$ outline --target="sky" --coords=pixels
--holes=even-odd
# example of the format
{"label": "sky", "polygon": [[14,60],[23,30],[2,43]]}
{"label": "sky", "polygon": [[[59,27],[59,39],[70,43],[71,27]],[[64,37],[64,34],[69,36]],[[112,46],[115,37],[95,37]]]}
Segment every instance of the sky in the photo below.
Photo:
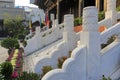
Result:
{"label": "sky", "polygon": [[32,4],[31,5],[29,0],[15,0],[15,6],[27,6],[34,7],[38,7],[36,6]]}

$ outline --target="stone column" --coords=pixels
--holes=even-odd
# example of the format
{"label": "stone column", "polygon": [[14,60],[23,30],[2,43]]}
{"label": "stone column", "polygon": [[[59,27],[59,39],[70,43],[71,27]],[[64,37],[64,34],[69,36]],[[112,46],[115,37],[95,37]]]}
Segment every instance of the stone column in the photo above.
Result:
{"label": "stone column", "polygon": [[67,43],[70,39],[71,37],[70,33],[71,35],[73,33],[73,29],[74,23],[73,24],[74,20],[74,19],[73,15],[69,14],[70,15],[65,15],[64,18],[64,29],[63,38]]}
{"label": "stone column", "polygon": [[59,0],[57,0],[57,16],[56,16],[58,20],[59,18]]}
{"label": "stone column", "polygon": [[53,27],[58,27],[58,19],[55,19],[53,22]]}
{"label": "stone column", "polygon": [[108,10],[107,9],[107,0],[104,0],[104,11]]}
{"label": "stone column", "polygon": [[117,20],[117,16],[116,7],[116,0],[107,0],[107,12],[105,14],[105,18],[110,18],[111,20],[111,25],[112,25],[116,24]]}
{"label": "stone column", "polygon": [[51,21],[54,21],[55,17],[54,14],[50,14],[50,17]]}
{"label": "stone column", "polygon": [[96,0],[96,6],[98,9],[99,11],[100,9],[100,0]]}
{"label": "stone column", "polygon": [[112,11],[116,11],[116,0],[107,0],[107,11],[111,11],[112,9]]}
{"label": "stone column", "polygon": [[79,13],[78,16],[81,17],[81,12],[82,8],[81,10],[81,4],[82,0],[79,0],[78,12]]}
{"label": "stone column", "polygon": [[86,45],[87,47],[87,61],[86,59],[87,63],[86,61],[87,65],[86,63],[87,73],[87,80],[99,80],[101,76],[100,71],[100,33],[98,31],[98,11],[96,7],[94,6],[89,6],[91,7],[87,7],[83,9],[83,32],[81,32],[80,37],[81,41],[80,39],[80,45]]}
{"label": "stone column", "polygon": [[[64,17],[64,26],[63,39],[68,45],[69,46],[69,50],[73,49],[73,48],[75,45],[75,39],[74,41],[75,37],[74,26],[74,16],[70,14],[66,15]],[[74,45],[74,46],[73,47],[73,45]]]}
{"label": "stone column", "polygon": [[53,27],[54,26],[54,22],[55,18],[54,14],[50,14],[50,26]]}

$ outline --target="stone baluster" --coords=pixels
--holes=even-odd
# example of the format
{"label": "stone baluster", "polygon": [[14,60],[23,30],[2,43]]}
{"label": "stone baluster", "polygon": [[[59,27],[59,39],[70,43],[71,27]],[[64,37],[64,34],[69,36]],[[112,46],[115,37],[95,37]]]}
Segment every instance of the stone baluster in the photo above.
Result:
{"label": "stone baluster", "polygon": [[86,66],[87,70],[87,80],[96,80],[100,79],[101,76],[100,71],[100,33],[98,31],[98,11],[96,7],[95,6],[92,6],[84,8],[83,13],[83,32],[81,32],[80,37],[81,41],[80,39],[80,45],[86,45],[87,47],[87,62],[86,62],[87,64]]}
{"label": "stone baluster", "polygon": [[116,0],[107,0],[107,12],[105,14],[105,18],[110,18],[111,20],[111,26],[115,24],[116,24],[117,20],[117,16],[116,7]]}
{"label": "stone baluster", "polygon": [[74,22],[73,24],[74,20],[73,15],[69,14],[70,15],[65,15],[64,18],[64,29],[63,38],[67,43],[70,39],[71,35],[69,34],[71,34],[73,30],[73,26]]}

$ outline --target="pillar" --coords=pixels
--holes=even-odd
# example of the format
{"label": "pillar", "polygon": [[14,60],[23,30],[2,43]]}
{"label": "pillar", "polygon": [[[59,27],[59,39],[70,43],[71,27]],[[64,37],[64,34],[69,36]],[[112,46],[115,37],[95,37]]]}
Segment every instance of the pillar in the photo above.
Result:
{"label": "pillar", "polygon": [[96,0],[96,6],[98,9],[99,12],[100,10],[100,0]]}
{"label": "pillar", "polygon": [[100,71],[100,33],[98,31],[98,9],[94,6],[89,6],[91,7],[87,7],[83,9],[83,30],[80,35],[80,40],[81,38],[80,43],[80,45],[86,45],[87,47],[87,58],[86,62],[87,60],[86,64],[87,62],[86,66],[87,70],[86,68],[87,72],[87,80],[99,80],[101,76]]}
{"label": "pillar", "polygon": [[81,17],[81,12],[82,8],[81,10],[81,4],[82,0],[79,0],[78,11],[79,15],[78,13],[78,16]]}
{"label": "pillar", "polygon": [[71,14],[67,14],[69,15],[65,15],[64,18],[64,26],[63,39],[67,44],[69,46],[69,50],[72,50],[74,47],[76,42],[74,41],[76,41],[75,38],[74,25],[74,16]]}
{"label": "pillar", "polygon": [[53,27],[54,26],[54,22],[55,18],[54,14],[50,14],[50,27]]}
{"label": "pillar", "polygon": [[54,21],[55,18],[54,14],[50,14],[50,20],[53,21]]}
{"label": "pillar", "polygon": [[58,20],[59,18],[59,0],[57,0],[57,16],[56,16]]}
{"label": "pillar", "polygon": [[112,25],[116,24],[117,20],[117,16],[116,7],[116,0],[107,0],[107,12],[105,14],[105,18],[110,18],[111,20],[111,25]]}
{"label": "pillar", "polygon": [[116,0],[107,0],[107,11],[116,11]]}
{"label": "pillar", "polygon": [[69,41],[72,33],[73,33],[73,29],[74,23],[73,24],[74,20],[74,16],[70,14],[66,15],[64,17],[64,29],[63,38],[67,43]]}
{"label": "pillar", "polygon": [[53,22],[52,28],[53,27],[58,27],[58,19],[55,19]]}
{"label": "pillar", "polygon": [[107,0],[104,0],[104,11],[107,11]]}

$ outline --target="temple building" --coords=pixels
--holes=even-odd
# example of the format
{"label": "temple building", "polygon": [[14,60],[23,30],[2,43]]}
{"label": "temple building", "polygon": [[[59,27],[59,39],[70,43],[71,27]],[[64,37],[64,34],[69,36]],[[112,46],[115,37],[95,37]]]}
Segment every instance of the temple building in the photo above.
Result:
{"label": "temple building", "polygon": [[[45,12],[49,12],[49,15],[52,13],[56,15],[55,17],[59,19],[60,21],[59,20],[60,24],[63,20],[63,16],[66,14],[74,14],[75,19],[77,17],[83,16],[82,15],[82,11],[85,6],[84,2],[85,3],[88,1],[84,0],[31,0],[31,3],[35,3],[33,4],[40,6],[38,7],[45,10]],[[107,5],[107,1],[105,0],[95,0],[95,4],[94,2],[91,2],[91,3],[96,5],[97,6],[99,11],[104,11],[102,10],[106,11],[107,6],[105,5]],[[118,2],[117,6],[119,6],[120,0],[117,0],[117,4]]]}

